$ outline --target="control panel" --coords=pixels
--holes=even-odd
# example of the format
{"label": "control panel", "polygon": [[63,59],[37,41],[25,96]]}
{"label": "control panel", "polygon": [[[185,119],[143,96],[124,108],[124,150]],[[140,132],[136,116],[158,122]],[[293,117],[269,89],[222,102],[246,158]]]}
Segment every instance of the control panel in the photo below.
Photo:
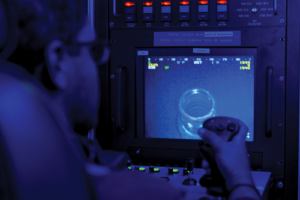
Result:
{"label": "control panel", "polygon": [[146,27],[151,28],[186,27],[212,27],[257,26],[285,26],[286,16],[285,2],[278,0],[243,0],[239,1],[227,0],[202,0],[196,1],[186,0],[182,1],[178,0],[172,1],[159,1],[155,0],[151,1],[139,0],[132,1],[122,0],[110,1],[110,6],[113,12],[110,12],[109,21],[110,28],[131,28]]}
{"label": "control panel", "polygon": [[[176,167],[156,166],[134,165],[129,165],[127,170],[132,171],[136,171],[142,173],[148,174],[153,177],[155,177],[171,184],[173,187],[187,191],[186,192],[186,199],[193,200],[197,200],[202,197],[206,197],[206,188],[201,186],[199,183],[199,179],[205,174],[205,170],[201,168],[195,168],[191,171],[184,167]],[[265,194],[265,188],[268,186],[269,182],[268,183],[271,173],[269,172],[265,172],[253,171],[252,174],[254,182],[256,187],[263,198]],[[195,181],[196,179],[196,184],[188,185],[184,184],[190,175]]]}

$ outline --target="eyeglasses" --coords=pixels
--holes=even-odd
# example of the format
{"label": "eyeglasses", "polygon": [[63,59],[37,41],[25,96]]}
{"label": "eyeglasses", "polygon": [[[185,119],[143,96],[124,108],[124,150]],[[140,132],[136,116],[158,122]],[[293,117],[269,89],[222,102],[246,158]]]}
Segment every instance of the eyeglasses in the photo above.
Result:
{"label": "eyeglasses", "polygon": [[75,56],[79,55],[80,51],[80,47],[84,46],[88,46],[91,54],[93,58],[98,65],[101,65],[107,63],[109,59],[110,53],[110,45],[107,41],[99,40],[95,40],[97,41],[89,42],[77,42],[65,43],[67,50],[69,54]]}

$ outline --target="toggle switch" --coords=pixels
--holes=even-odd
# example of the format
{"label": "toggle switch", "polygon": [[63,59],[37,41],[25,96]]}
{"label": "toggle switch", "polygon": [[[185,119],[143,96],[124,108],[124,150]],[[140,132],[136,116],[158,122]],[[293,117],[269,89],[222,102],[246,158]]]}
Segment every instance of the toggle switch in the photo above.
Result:
{"label": "toggle switch", "polygon": [[125,2],[125,22],[136,22],[136,7],[135,2]]}
{"label": "toggle switch", "polygon": [[146,1],[148,2],[143,2],[143,21],[146,22],[150,22],[154,21],[153,8],[153,2],[151,1]]}
{"label": "toggle switch", "polygon": [[208,0],[202,0],[198,1],[198,20],[201,21],[208,21],[209,19],[209,7],[208,2],[209,4]]}
{"label": "toggle switch", "polygon": [[223,20],[221,21],[228,20],[228,4],[227,0],[218,0],[217,3],[217,20]]}
{"label": "toggle switch", "polygon": [[161,2],[161,21],[165,22],[170,21],[172,21],[172,16],[171,1],[165,1]]}
{"label": "toggle switch", "polygon": [[190,21],[190,6],[189,1],[179,1],[179,21]]}

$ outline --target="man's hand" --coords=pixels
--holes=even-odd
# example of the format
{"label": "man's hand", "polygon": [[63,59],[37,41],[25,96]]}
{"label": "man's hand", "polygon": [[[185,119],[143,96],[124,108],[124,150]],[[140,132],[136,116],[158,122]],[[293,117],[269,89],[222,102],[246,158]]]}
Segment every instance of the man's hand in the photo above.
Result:
{"label": "man's hand", "polygon": [[[237,184],[242,183],[253,184],[253,181],[250,169],[250,164],[248,159],[246,146],[245,143],[245,138],[247,134],[248,130],[244,123],[238,120],[240,126],[240,130],[238,134],[229,142],[225,141],[213,132],[203,128],[199,130],[199,134],[202,139],[206,142],[210,144],[215,151],[215,159],[219,169],[226,181],[226,186],[228,190]],[[203,166],[204,168],[208,168],[208,163],[204,161]]]}

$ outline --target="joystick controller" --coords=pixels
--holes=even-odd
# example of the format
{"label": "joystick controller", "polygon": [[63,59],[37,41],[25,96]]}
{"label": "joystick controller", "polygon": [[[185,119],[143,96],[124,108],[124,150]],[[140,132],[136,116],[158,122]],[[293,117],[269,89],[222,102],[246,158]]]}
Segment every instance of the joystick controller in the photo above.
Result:
{"label": "joystick controller", "polygon": [[194,186],[197,184],[197,181],[191,177],[193,173],[194,166],[194,162],[195,162],[194,158],[188,158],[186,161],[187,168],[188,172],[188,178],[184,180],[183,184],[182,182],[183,185]]}
{"label": "joystick controller", "polygon": [[[217,164],[215,160],[215,153],[212,147],[208,144],[201,140],[199,144],[200,148],[200,153],[203,155],[204,159],[208,161],[210,170],[201,178],[199,182],[202,186],[207,188],[207,194],[211,196],[220,197],[224,197],[224,198],[228,197],[228,192],[226,188],[225,181],[221,173],[218,168]],[[203,124],[203,128],[205,128],[215,133],[225,141],[231,141],[235,135],[239,132],[240,126],[237,120],[233,118],[225,117],[215,117],[206,120]]]}

